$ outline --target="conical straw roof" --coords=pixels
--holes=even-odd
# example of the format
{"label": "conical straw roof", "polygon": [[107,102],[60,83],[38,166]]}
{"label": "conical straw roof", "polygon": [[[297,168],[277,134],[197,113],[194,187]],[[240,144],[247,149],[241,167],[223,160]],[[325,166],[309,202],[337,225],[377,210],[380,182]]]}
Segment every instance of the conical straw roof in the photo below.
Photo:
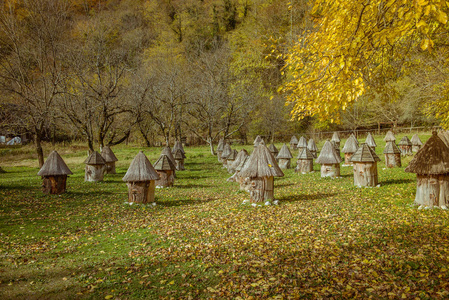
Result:
{"label": "conical straw roof", "polygon": [[331,140],[333,142],[339,142],[341,141],[339,136],[338,132],[334,132]]}
{"label": "conical straw roof", "polygon": [[176,167],[167,155],[163,154],[161,154],[157,161],[154,164],[154,169],[160,171],[176,170]]}
{"label": "conical straw roof", "polygon": [[279,152],[279,151],[272,142],[268,148],[273,155],[276,156]]}
{"label": "conical straw roof", "polygon": [[439,131],[441,132],[438,132],[438,136],[445,144],[445,145],[449,147],[449,140],[445,133],[443,131]]}
{"label": "conical straw roof", "polygon": [[318,151],[318,149],[314,140],[312,138],[310,139],[309,139],[307,148],[311,151]]}
{"label": "conical straw roof", "polygon": [[246,155],[248,156],[243,157],[238,165],[235,169],[236,171],[240,171],[245,168],[245,167],[247,164],[249,160],[250,155]]}
{"label": "conical straw roof", "polygon": [[269,177],[273,176],[276,177],[280,177],[284,176],[284,174],[278,165],[275,159],[269,150],[265,145],[260,144],[254,151],[249,158],[247,163],[245,163],[245,167],[240,171],[239,176],[252,178],[259,177]]}
{"label": "conical straw roof", "polygon": [[402,146],[411,146],[412,144],[408,137],[406,136],[404,136],[400,141],[398,144]]}
{"label": "conical straw roof", "polygon": [[351,133],[350,138],[352,135],[352,137],[355,141],[358,149],[359,146],[359,143],[355,135],[353,134],[355,133]]}
{"label": "conical straw roof", "polygon": [[396,154],[401,153],[401,151],[394,142],[395,141],[391,141],[386,143],[386,146],[383,152],[383,154]]}
{"label": "conical straw roof", "polygon": [[103,165],[106,163],[101,154],[96,151],[94,151],[88,156],[84,162],[85,164],[90,165]]}
{"label": "conical straw roof", "polygon": [[342,160],[340,156],[337,153],[332,143],[328,140],[327,140],[321,150],[320,154],[316,160],[317,163],[322,164],[339,164]]}
{"label": "conical straw roof", "polygon": [[182,145],[181,141],[176,141],[172,150],[172,153],[174,153],[178,150],[176,149],[180,149],[185,156],[185,152]]}
{"label": "conical straw roof", "polygon": [[294,135],[291,137],[290,144],[296,144],[294,145],[298,144],[298,140],[296,136]]}
{"label": "conical straw roof", "polygon": [[445,174],[449,173],[449,148],[445,144],[439,137],[435,131],[429,139],[423,146],[416,154],[405,170],[406,172],[415,173],[422,175],[430,175]]}
{"label": "conical straw roof", "polygon": [[376,162],[381,161],[381,160],[372,149],[370,146],[365,143],[362,143],[355,153],[351,156],[350,161],[353,162]]}
{"label": "conical straw roof", "polygon": [[223,151],[224,143],[224,139],[220,139],[218,144],[217,147],[217,151]]}
{"label": "conical straw roof", "polygon": [[306,148],[307,146],[307,141],[305,137],[303,136],[301,136],[298,142],[297,147],[298,148]]}
{"label": "conical straw roof", "polygon": [[110,147],[108,146],[104,146],[101,152],[101,156],[102,156],[106,163],[118,161],[117,157],[115,155],[112,151]]}
{"label": "conical straw roof", "polygon": [[372,133],[368,133],[367,137],[365,141],[366,144],[371,147],[376,147],[377,145],[374,139],[371,134]]}
{"label": "conical straw roof", "polygon": [[284,144],[278,154],[276,158],[279,159],[289,159],[293,158],[293,157],[287,145],[285,144]]}
{"label": "conical straw roof", "polygon": [[236,169],[245,158],[248,157],[248,152],[244,149],[242,149],[237,155],[234,161],[231,165],[231,168]]}
{"label": "conical straw roof", "polygon": [[302,148],[302,149],[297,157],[297,159],[304,160],[313,160],[314,156],[313,155],[308,148]]}
{"label": "conical straw roof", "polygon": [[231,153],[227,158],[227,160],[235,160],[236,157],[238,153],[237,150],[233,149],[232,151],[231,149]]}
{"label": "conical straw roof", "polygon": [[140,151],[132,161],[125,175],[122,180],[126,182],[140,182],[145,181],[156,180],[160,179],[160,178],[156,171],[151,163],[142,151]]}
{"label": "conical straw roof", "polygon": [[258,135],[255,139],[253,143],[254,146],[258,146],[259,144],[263,139]]}
{"label": "conical straw roof", "polygon": [[52,176],[65,175],[69,175],[73,174],[65,163],[63,159],[61,157],[56,151],[52,151],[45,162],[42,167],[37,174],[39,176]]}
{"label": "conical straw roof", "polygon": [[358,148],[358,144],[356,139],[354,135],[350,135],[350,136],[345,143],[345,144],[341,152],[346,153],[354,153],[356,152]]}
{"label": "conical straw roof", "polygon": [[231,154],[232,150],[229,144],[227,142],[224,146],[223,151],[221,157],[222,158],[226,158]]}
{"label": "conical straw roof", "polygon": [[175,159],[169,146],[165,146],[162,151],[161,154],[163,154],[167,156],[172,162],[174,165],[175,163]]}
{"label": "conical straw roof", "polygon": [[411,141],[412,145],[417,146],[422,146],[423,144],[418,135],[416,134],[414,134],[411,139]]}
{"label": "conical straw roof", "polygon": [[393,143],[396,139],[392,132],[392,131],[389,130],[386,135],[384,139],[384,141],[388,142],[393,141]]}
{"label": "conical straw roof", "polygon": [[185,158],[185,156],[182,152],[181,149],[178,148],[174,154],[173,157],[174,155],[175,160],[181,160]]}

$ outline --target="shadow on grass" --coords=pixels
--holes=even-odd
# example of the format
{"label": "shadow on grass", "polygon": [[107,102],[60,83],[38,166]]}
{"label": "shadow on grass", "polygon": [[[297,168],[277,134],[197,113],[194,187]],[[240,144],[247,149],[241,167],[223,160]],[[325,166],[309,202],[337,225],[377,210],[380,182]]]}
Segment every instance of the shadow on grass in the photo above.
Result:
{"label": "shadow on grass", "polygon": [[388,185],[399,184],[415,182],[415,180],[413,179],[392,179],[384,181],[382,179],[381,184],[382,185]]}
{"label": "shadow on grass", "polygon": [[19,191],[30,190],[28,191],[32,190],[34,191],[38,189],[41,189],[41,187],[40,185],[36,187],[37,186],[23,185],[14,184],[8,185],[1,185],[0,183],[0,190],[4,191],[11,190],[21,190]]}
{"label": "shadow on grass", "polygon": [[199,188],[207,188],[211,186],[209,185],[193,184],[188,184],[184,185],[177,185],[174,187],[182,189]]}
{"label": "shadow on grass", "polygon": [[276,183],[275,186],[278,187],[286,187],[295,185],[295,183],[290,182],[287,182],[283,183]]}
{"label": "shadow on grass", "polygon": [[328,198],[337,195],[337,193],[319,193],[310,195],[304,194],[300,194],[288,196],[284,196],[278,199],[282,202],[290,202],[309,201]]}
{"label": "shadow on grass", "polygon": [[171,207],[184,206],[193,205],[204,204],[209,202],[216,201],[217,199],[197,200],[193,200],[188,199],[184,200],[174,200],[162,201],[158,200],[157,203],[157,205],[165,207]]}

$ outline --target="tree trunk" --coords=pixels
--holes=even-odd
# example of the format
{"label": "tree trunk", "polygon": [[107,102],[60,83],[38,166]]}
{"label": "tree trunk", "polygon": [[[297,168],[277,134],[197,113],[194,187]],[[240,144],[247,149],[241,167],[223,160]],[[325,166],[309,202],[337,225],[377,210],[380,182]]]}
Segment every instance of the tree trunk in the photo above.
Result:
{"label": "tree trunk", "polygon": [[39,166],[40,168],[43,166],[44,162],[44,156],[41,142],[41,138],[40,133],[36,132],[35,141],[36,151],[38,158]]}
{"label": "tree trunk", "polygon": [[215,150],[214,152],[214,148],[213,141],[211,137],[209,137],[207,141],[209,143],[210,149],[212,155],[216,155]]}

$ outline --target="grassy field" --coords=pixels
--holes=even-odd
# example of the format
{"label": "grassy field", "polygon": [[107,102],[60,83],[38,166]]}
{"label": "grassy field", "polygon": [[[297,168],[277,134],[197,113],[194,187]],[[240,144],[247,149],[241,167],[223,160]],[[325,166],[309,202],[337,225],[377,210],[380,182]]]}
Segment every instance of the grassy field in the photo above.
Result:
{"label": "grassy field", "polygon": [[[74,174],[68,178],[68,192],[62,195],[44,195],[41,191],[41,184],[31,146],[0,149],[0,165],[7,173],[0,175],[0,299],[61,299],[82,298],[101,299],[218,298],[222,299],[301,298],[353,298],[432,299],[449,297],[449,212],[441,210],[418,210],[413,205],[417,175],[403,172],[411,158],[403,159],[403,168],[385,169],[382,137],[377,137],[377,152],[383,161],[378,164],[380,188],[354,188],[351,167],[341,167],[342,178],[320,179],[319,165],[314,165],[315,173],[301,175],[287,169],[284,177],[275,179],[275,197],[281,201],[278,206],[253,207],[242,203],[249,195],[238,190],[237,183],[225,182],[229,175],[205,147],[186,148],[186,171],[178,172],[174,188],[156,190],[157,205],[127,205],[127,185],[121,180],[132,159],[140,149],[154,162],[162,149],[119,146],[113,149],[119,160],[116,175],[107,175],[102,183],[84,183],[84,160],[87,148],[80,146],[56,147]],[[419,135],[424,142],[429,137],[428,133]],[[252,151],[252,145],[244,147]]]}

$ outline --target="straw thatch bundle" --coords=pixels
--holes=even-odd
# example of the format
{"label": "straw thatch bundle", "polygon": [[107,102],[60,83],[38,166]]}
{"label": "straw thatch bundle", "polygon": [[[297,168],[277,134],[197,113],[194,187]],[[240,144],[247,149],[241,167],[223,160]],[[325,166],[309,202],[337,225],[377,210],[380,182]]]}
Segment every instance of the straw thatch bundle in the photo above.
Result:
{"label": "straw thatch bundle", "polygon": [[290,147],[293,149],[295,149],[298,143],[298,140],[296,136],[294,134],[291,138],[290,143]]}
{"label": "straw thatch bundle", "polygon": [[86,164],[85,171],[85,181],[93,182],[102,181],[104,177],[105,167],[106,162],[105,161],[101,155],[101,154],[94,150],[84,162]]}
{"label": "straw thatch bundle", "polygon": [[413,155],[412,150],[412,144],[408,137],[406,136],[404,136],[400,141],[398,144],[401,151],[402,156],[411,155]]}
{"label": "straw thatch bundle", "polygon": [[244,161],[247,156],[248,158],[248,152],[244,149],[243,149],[239,151],[237,155],[230,168],[230,170],[234,170],[234,172],[235,172],[237,168],[241,163],[243,159]]}
{"label": "straw thatch bundle", "polygon": [[325,143],[321,151],[319,156],[316,161],[317,163],[321,164],[321,177],[336,177],[340,176],[340,167],[341,157],[338,155],[336,150],[332,143],[328,139]]}
{"label": "straw thatch bundle", "polygon": [[385,138],[384,139],[385,142],[395,142],[396,139],[392,131],[389,130],[386,134]]}
{"label": "straw thatch bundle", "polygon": [[370,134],[372,133],[368,133],[367,137],[365,141],[365,142],[368,146],[372,148],[373,151],[375,151],[375,149],[377,146],[377,145],[372,135]]}
{"label": "straw thatch bundle", "polygon": [[155,185],[158,186],[165,187],[169,187],[173,185],[174,183],[174,172],[176,168],[175,164],[169,159],[167,155],[163,154],[161,154],[157,161],[155,163],[153,167],[157,172],[160,178],[160,179],[156,180]]}
{"label": "straw thatch bundle", "polygon": [[438,131],[438,136],[445,144],[445,145],[449,147],[449,141],[448,137],[445,133],[444,131],[440,131],[439,133]]}
{"label": "straw thatch bundle", "polygon": [[293,158],[292,154],[291,154],[290,150],[286,144],[284,144],[278,154],[276,158],[276,159],[278,162],[280,168],[283,169],[289,169],[291,164],[291,158]]}
{"label": "straw thatch bundle", "polygon": [[250,189],[251,201],[256,202],[271,200],[274,198],[274,177],[284,176],[284,174],[269,150],[265,145],[259,144],[254,151],[245,164],[244,168],[240,172],[238,176],[250,178]]}
{"label": "straw thatch bundle", "polygon": [[305,137],[303,136],[301,136],[298,142],[297,147],[300,151],[299,151],[300,153],[302,149],[307,148],[307,141]]}
{"label": "straw thatch bundle", "polygon": [[314,140],[312,139],[313,138],[309,139],[307,148],[309,149],[312,154],[314,158],[317,158],[317,155],[318,149]]}
{"label": "straw thatch bundle", "polygon": [[406,172],[417,173],[417,190],[415,200],[415,204],[427,206],[438,206],[446,209],[449,204],[449,149],[443,141],[439,137],[435,131],[429,139],[417,153],[405,170]]}
{"label": "straw thatch bundle", "polygon": [[128,190],[128,201],[130,202],[143,203],[154,202],[155,180],[161,179],[151,163],[141,150],[132,161],[125,175],[122,180],[127,182]]}
{"label": "straw thatch bundle", "polygon": [[181,141],[176,141],[172,149],[172,151],[173,155],[179,148],[184,155],[184,159],[185,157],[185,152]]}
{"label": "straw thatch bundle", "polygon": [[343,148],[341,152],[345,153],[344,158],[345,158],[344,162],[344,166],[346,166],[353,165],[350,159],[353,154],[357,151],[358,147],[358,142],[353,134],[352,133],[348,139],[347,139]]}
{"label": "straw thatch bundle", "polygon": [[105,173],[108,174],[116,174],[115,163],[115,162],[119,160],[117,158],[109,146],[104,146],[101,152],[101,156],[102,156],[105,162]]}
{"label": "straw thatch bundle", "polygon": [[73,174],[67,166],[61,157],[56,151],[52,151],[48,157],[44,164],[37,174],[37,175],[42,177],[43,181],[42,185],[43,193],[50,194],[63,194],[66,190],[66,182],[67,176]]}
{"label": "straw thatch bundle", "polygon": [[418,152],[423,145],[423,144],[418,135],[416,134],[414,134],[411,139],[412,147],[412,152]]}
{"label": "straw thatch bundle", "polygon": [[354,185],[359,186],[377,186],[378,182],[378,178],[377,163],[381,160],[372,149],[372,148],[365,143],[362,143],[355,153],[351,156],[350,160],[353,164],[354,178]]}
{"label": "straw thatch bundle", "polygon": [[385,153],[385,164],[388,168],[399,167],[401,166],[401,151],[396,145],[394,141],[386,142],[386,146],[383,152],[384,155]]}
{"label": "straw thatch bundle", "polygon": [[302,149],[297,157],[297,165],[295,169],[295,172],[301,173],[303,174],[308,173],[313,171],[313,155],[307,147]]}
{"label": "straw thatch bundle", "polygon": [[185,170],[184,165],[184,160],[185,156],[182,152],[181,149],[178,148],[174,154],[174,155],[176,170],[180,171]]}

